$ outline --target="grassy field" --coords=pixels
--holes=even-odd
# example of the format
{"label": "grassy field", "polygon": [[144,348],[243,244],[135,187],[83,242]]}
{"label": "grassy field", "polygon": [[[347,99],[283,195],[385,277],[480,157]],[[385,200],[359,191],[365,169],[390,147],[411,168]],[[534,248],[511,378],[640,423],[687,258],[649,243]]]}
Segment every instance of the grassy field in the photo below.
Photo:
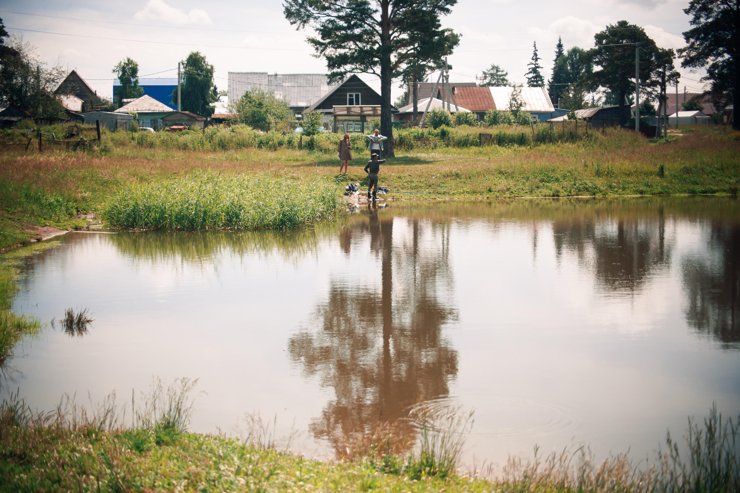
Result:
{"label": "grassy field", "polygon": [[[0,157],[0,250],[33,237],[32,226],[45,225],[66,229],[85,226],[84,214],[92,213],[107,220],[110,227],[131,228],[214,229],[263,229],[292,227],[328,218],[332,202],[329,195],[340,198],[346,184],[363,181],[367,154],[360,135],[354,136],[355,157],[346,176],[337,176],[339,163],[334,152],[336,135],[320,135],[314,145],[296,149],[295,136],[260,135],[250,130],[209,130],[202,132],[148,134],[104,133],[102,146],[87,152],[64,151],[48,146],[44,152],[8,145]],[[612,130],[579,135],[577,139],[563,138],[561,142],[533,142],[527,127],[507,134],[529,136],[528,145],[478,145],[478,128],[429,131],[404,130],[399,133],[396,157],[383,164],[380,184],[389,188],[391,201],[494,200],[498,198],[689,194],[736,194],[740,180],[740,138],[723,128],[698,129],[664,142],[650,141],[629,131]],[[156,189],[172,192],[166,201],[151,200]],[[127,221],[122,218],[147,215],[150,219]],[[263,211],[251,211],[257,203],[265,207]]]}

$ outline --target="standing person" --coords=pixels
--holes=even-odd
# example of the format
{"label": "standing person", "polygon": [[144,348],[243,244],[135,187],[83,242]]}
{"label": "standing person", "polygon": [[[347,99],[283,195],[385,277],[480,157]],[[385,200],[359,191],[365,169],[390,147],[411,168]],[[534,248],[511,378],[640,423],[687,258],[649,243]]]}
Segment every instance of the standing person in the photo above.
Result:
{"label": "standing person", "polygon": [[341,161],[339,173],[342,174],[342,173],[347,174],[348,170],[348,163],[352,158],[350,137],[349,133],[345,132],[344,137],[339,142],[338,149],[338,153],[340,161]]}
{"label": "standing person", "polygon": [[366,165],[364,169],[365,172],[368,173],[368,201],[371,197],[371,189],[372,191],[372,197],[373,201],[376,200],[377,191],[378,185],[378,177],[380,169],[380,165],[384,160],[379,159],[379,155],[375,153],[371,154],[371,159]]}
{"label": "standing person", "polygon": [[370,140],[370,154],[377,154],[379,159],[381,157],[383,149],[383,141],[387,140],[387,137],[380,134],[378,129],[376,128],[371,135],[366,136],[368,140]]}

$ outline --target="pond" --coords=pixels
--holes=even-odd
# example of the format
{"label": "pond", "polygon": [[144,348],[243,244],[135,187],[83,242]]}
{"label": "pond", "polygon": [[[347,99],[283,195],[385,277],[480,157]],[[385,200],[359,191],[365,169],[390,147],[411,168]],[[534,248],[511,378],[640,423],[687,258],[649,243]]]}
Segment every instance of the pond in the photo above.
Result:
{"label": "pond", "polygon": [[[123,403],[152,386],[153,380],[197,379],[190,430],[246,436],[256,416],[281,445],[312,458],[342,457],[357,437],[383,423],[396,424],[396,433],[412,441],[416,433],[405,419],[412,406],[429,403],[475,412],[463,452],[463,464],[503,464],[509,455],[530,458],[536,444],[544,453],[587,444],[598,457],[628,451],[638,462],[660,447],[669,428],[677,438],[685,433],[688,416],[705,417],[714,403],[725,416],[737,416],[740,405],[740,206],[735,199],[697,197],[677,199],[539,200],[363,209],[341,224],[298,233],[171,233],[69,234],[53,248],[26,259],[13,311],[38,317],[45,329],[18,344],[3,373],[0,398],[17,391],[34,409],[54,409],[64,394],[91,406],[113,391]],[[92,321],[86,334],[66,334],[59,323],[68,308],[86,310]]]}

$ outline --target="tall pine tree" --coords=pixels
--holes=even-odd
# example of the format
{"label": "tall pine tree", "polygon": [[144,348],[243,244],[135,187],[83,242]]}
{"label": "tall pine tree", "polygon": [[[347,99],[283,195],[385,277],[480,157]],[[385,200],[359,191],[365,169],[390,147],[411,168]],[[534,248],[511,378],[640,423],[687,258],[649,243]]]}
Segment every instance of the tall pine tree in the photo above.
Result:
{"label": "tall pine tree", "polygon": [[[330,80],[340,80],[350,73],[376,74],[380,79],[381,97],[381,133],[388,137],[386,155],[393,156],[391,101],[392,80],[402,76],[409,66],[431,60],[426,57],[427,50],[415,50],[418,33],[425,33],[429,41],[444,37],[450,42],[455,41],[452,31],[441,27],[440,17],[449,14],[458,0],[283,0],[283,9],[286,19],[299,29],[309,28],[313,32],[308,41],[317,55],[325,59]],[[443,46],[446,51],[452,51],[455,44]]]}
{"label": "tall pine tree", "polygon": [[481,86],[509,86],[508,73],[498,65],[492,64],[489,69],[483,71],[480,78],[481,82],[480,83]]}
{"label": "tall pine tree", "polygon": [[540,64],[540,59],[535,41],[533,44],[533,54],[530,62],[528,65],[528,70],[524,77],[527,79],[527,85],[530,87],[544,87],[544,78],[541,73],[542,67]]}
{"label": "tall pine tree", "polygon": [[553,104],[558,108],[560,97],[569,82],[567,66],[565,62],[565,54],[562,39],[559,37],[556,47],[555,56],[553,62],[553,67],[551,79],[548,82],[548,93]]}

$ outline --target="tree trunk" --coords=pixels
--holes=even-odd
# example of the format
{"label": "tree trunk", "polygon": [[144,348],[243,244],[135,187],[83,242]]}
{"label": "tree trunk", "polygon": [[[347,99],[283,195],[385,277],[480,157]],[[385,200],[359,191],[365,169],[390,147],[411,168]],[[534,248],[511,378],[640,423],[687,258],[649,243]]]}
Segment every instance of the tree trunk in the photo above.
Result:
{"label": "tree trunk", "polygon": [[389,9],[390,0],[382,0],[381,5],[381,53],[380,58],[381,100],[381,134],[388,137],[384,144],[384,157],[394,157],[393,140],[392,115],[391,110],[392,69],[391,64],[391,48]]}
{"label": "tree trunk", "polygon": [[733,100],[733,111],[732,115],[733,119],[732,124],[733,129],[740,131],[740,120],[738,117],[738,101],[740,98],[740,62],[737,58],[740,54],[737,45],[739,36],[736,35],[736,40],[735,53],[736,59],[734,61],[735,66]]}
{"label": "tree trunk", "polygon": [[412,125],[416,126],[418,118],[418,80],[417,75],[415,72],[412,76],[412,85],[410,93],[410,97],[412,101],[413,106],[412,117]]}

